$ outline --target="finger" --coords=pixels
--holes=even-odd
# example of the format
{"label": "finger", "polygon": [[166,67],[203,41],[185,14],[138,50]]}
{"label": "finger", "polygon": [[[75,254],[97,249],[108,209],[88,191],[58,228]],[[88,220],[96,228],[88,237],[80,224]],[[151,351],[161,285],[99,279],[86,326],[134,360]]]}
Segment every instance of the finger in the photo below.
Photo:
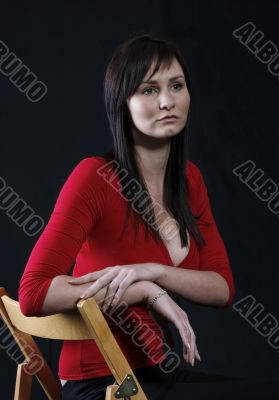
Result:
{"label": "finger", "polygon": [[185,334],[183,338],[182,336],[183,344],[183,356],[186,362],[189,362],[188,357],[189,353],[190,345],[188,341],[188,339],[186,335]]}
{"label": "finger", "polygon": [[188,326],[185,324],[183,324],[181,329],[180,332],[181,337],[183,342],[183,356],[185,360],[185,361],[190,363],[190,350],[191,352],[190,338]]}
{"label": "finger", "polygon": [[131,274],[128,273],[128,276],[126,272],[124,280],[123,277],[120,273],[117,281],[118,287],[118,288],[115,292],[114,298],[113,298],[110,306],[112,307],[116,306],[124,294],[127,289],[133,282]]}
{"label": "finger", "polygon": [[97,280],[84,291],[80,296],[80,298],[85,299],[92,297],[104,287],[107,285],[105,280],[101,278]]}
{"label": "finger", "polygon": [[186,359],[188,363],[192,365],[192,361],[193,347],[191,333],[188,326],[187,327],[186,346]]}
{"label": "finger", "polygon": [[183,318],[182,321],[180,332],[184,345],[184,354],[183,354],[185,361],[190,363],[190,353],[191,349],[190,340],[190,334],[189,327],[187,323],[186,319]]}
{"label": "finger", "polygon": [[191,339],[187,338],[188,342],[187,343],[187,361],[190,365],[191,363],[191,349],[190,340]]}
{"label": "finger", "polygon": [[108,286],[108,288],[104,301],[102,308],[102,311],[108,311],[106,310],[110,307],[111,303],[115,296],[115,292],[117,291],[118,287],[116,282],[114,281],[112,281]]}
{"label": "finger", "polygon": [[201,358],[198,350],[196,346],[195,352],[195,356],[200,362],[201,360]]}
{"label": "finger", "polygon": [[196,339],[194,332],[192,328],[188,319],[187,315],[184,316],[183,321],[184,324],[187,328],[188,336],[190,347],[187,359],[189,363],[193,366],[194,366],[195,357]]}
{"label": "finger", "polygon": [[79,277],[75,277],[68,281],[68,283],[73,284],[81,284],[90,282],[98,279],[106,273],[109,271],[104,271],[108,268],[105,268],[105,270],[97,271],[89,273]]}
{"label": "finger", "polygon": [[121,271],[118,276],[110,283],[105,302],[104,306],[104,310],[106,310],[111,307],[114,307],[120,299],[131,282],[131,280],[129,277],[129,273],[128,276],[126,271]]}
{"label": "finger", "polygon": [[103,305],[104,307],[104,303],[108,290],[108,285],[106,288],[106,294],[100,299],[99,299],[97,303],[100,309],[102,309]]}
{"label": "finger", "polygon": [[85,298],[91,297],[95,295],[99,290],[106,286],[110,284],[111,280],[112,281],[115,274],[115,272],[113,271],[109,271],[98,279],[88,288],[84,291],[80,297],[84,299]]}
{"label": "finger", "polygon": [[183,356],[185,360],[185,361],[189,363],[190,362],[189,357],[190,345],[186,340],[186,344],[184,341],[183,346]]}
{"label": "finger", "polygon": [[194,366],[195,360],[195,356],[196,340],[195,335],[191,327],[192,326],[189,326],[190,334],[190,344],[191,348],[190,353],[190,362],[192,366]]}

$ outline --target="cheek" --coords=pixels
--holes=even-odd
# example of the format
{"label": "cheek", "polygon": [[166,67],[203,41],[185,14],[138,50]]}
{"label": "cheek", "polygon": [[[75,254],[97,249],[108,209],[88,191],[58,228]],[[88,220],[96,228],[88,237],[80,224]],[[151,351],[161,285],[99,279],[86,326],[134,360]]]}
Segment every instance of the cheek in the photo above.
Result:
{"label": "cheek", "polygon": [[148,102],[140,101],[139,100],[132,103],[131,104],[131,113],[135,121],[136,120],[141,119],[148,118],[152,117],[154,113],[153,107]]}
{"label": "cheek", "polygon": [[184,110],[188,111],[190,104],[190,97],[188,92],[187,91],[183,97],[182,96],[181,102],[181,106]]}

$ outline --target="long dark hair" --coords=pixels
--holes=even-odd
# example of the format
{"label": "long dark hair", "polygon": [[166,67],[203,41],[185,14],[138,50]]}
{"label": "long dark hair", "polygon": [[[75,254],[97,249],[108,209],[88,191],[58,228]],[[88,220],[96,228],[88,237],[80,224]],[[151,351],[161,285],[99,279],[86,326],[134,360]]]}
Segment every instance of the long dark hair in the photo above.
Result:
{"label": "long dark hair", "polygon": [[[152,62],[157,61],[152,76],[157,72],[161,65],[169,67],[175,58],[180,64],[184,73],[188,90],[191,96],[191,89],[188,71],[182,56],[175,44],[169,41],[159,39],[149,33],[133,36],[116,48],[107,66],[104,79],[104,99],[110,127],[113,137],[113,149],[102,156],[108,161],[113,161],[122,171],[126,171],[120,182],[122,187],[121,191],[123,196],[127,199],[127,210],[125,223],[122,232],[126,229],[131,210],[131,194],[134,190],[133,210],[136,206],[135,219],[135,238],[137,233],[141,215],[145,216],[142,220],[145,226],[145,238],[151,231],[157,243],[162,237],[157,233],[158,227],[155,222],[155,213],[149,193],[136,161],[133,146],[133,139],[129,123],[129,111],[125,100],[135,92],[147,73]],[[188,198],[188,183],[185,171],[186,163],[188,158],[189,114],[184,129],[171,139],[170,150],[164,178],[164,189],[163,197],[167,210],[178,223],[182,247],[187,246],[188,242],[186,226],[195,238],[200,247],[205,243],[189,205]],[[128,182],[136,182],[144,189],[137,195],[138,186]]]}

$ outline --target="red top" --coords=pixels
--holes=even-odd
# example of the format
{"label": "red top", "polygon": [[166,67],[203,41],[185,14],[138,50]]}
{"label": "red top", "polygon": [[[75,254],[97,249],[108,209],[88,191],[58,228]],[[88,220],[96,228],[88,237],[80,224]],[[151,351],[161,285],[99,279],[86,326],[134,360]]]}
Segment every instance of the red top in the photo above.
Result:
{"label": "red top", "polygon": [[[22,312],[28,316],[40,316],[41,308],[52,279],[58,275],[66,275],[74,263],[73,276],[77,277],[109,266],[153,262],[173,266],[169,253],[162,241],[158,245],[151,234],[146,242],[144,222],[140,223],[137,237],[134,242],[134,217],[132,213],[126,230],[120,241],[120,236],[126,216],[126,200],[120,195],[118,175],[114,174],[112,184],[108,184],[106,179],[97,172],[98,168],[106,164],[105,158],[94,156],[82,159],[67,178],[60,192],[49,220],[29,256],[19,287],[19,301]],[[226,306],[231,304],[234,293],[234,284],[227,252],[212,215],[206,188],[201,172],[193,162],[187,161],[186,173],[189,184],[189,200],[193,215],[201,215],[198,224],[206,243],[199,251],[195,238],[190,234],[190,248],[188,254],[178,267],[187,269],[215,271],[225,279],[230,289],[230,297]],[[63,341],[59,364],[59,378],[69,380],[79,380],[112,374],[94,340]],[[152,365],[160,362],[165,353],[162,346],[150,341],[150,334],[142,336],[141,343],[148,343],[144,347],[136,345],[128,335],[108,317],[104,314],[109,325],[132,369]],[[129,306],[121,318],[130,315],[132,325],[139,316],[160,339],[161,333],[157,324],[143,305]],[[114,168],[110,168],[105,175],[108,179]]]}

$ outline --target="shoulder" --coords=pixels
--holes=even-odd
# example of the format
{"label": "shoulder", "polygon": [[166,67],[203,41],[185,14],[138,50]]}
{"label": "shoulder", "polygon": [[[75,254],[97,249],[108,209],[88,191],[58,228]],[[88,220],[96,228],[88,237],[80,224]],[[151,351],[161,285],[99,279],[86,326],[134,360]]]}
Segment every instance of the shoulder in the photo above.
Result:
{"label": "shoulder", "polygon": [[100,156],[89,156],[91,157],[86,157],[82,159],[76,164],[72,170],[71,175],[77,175],[81,177],[83,176],[87,176],[98,175],[98,170],[106,164],[106,162],[104,158]]}
{"label": "shoulder", "polygon": [[90,156],[82,159],[77,163],[74,169],[79,168],[77,169],[86,170],[92,170],[96,169],[101,166],[105,164],[105,160],[103,157],[99,156]]}
{"label": "shoulder", "polygon": [[104,185],[103,179],[99,171],[106,162],[101,156],[92,156],[83,158],[74,165],[70,171],[64,183],[64,189],[69,188],[76,191],[81,189],[92,188],[97,189],[101,189]]}

